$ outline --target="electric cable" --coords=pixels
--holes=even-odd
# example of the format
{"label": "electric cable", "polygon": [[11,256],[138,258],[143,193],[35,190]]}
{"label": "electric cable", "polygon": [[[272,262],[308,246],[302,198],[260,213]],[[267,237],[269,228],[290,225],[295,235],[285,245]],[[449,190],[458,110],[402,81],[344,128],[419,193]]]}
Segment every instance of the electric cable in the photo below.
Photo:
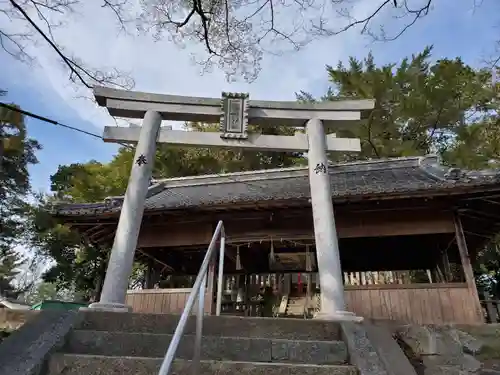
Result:
{"label": "electric cable", "polygon": [[[103,140],[103,137],[97,134],[75,127],[68,125],[62,123],[44,116],[40,115],[21,109],[14,105],[0,102],[0,107],[3,107],[7,109],[41,121],[49,123],[53,125],[58,126],[90,136],[98,139]],[[262,185],[254,184],[247,181],[241,181],[232,177],[228,175],[224,175],[219,173],[213,173],[219,177],[225,177],[233,181],[233,182],[242,183],[248,186],[255,187],[262,189],[263,187]],[[129,149],[135,149],[131,146],[120,142],[116,142],[121,146]]]}
{"label": "electric cable", "polygon": [[[19,108],[17,106],[1,102],[0,101],[0,106],[12,111],[17,112],[26,116],[34,118],[39,120],[45,122],[71,130],[96,138],[103,140],[103,137],[85,130],[64,124],[46,117],[39,115],[33,113]],[[117,143],[122,146],[128,148],[132,148],[131,146],[123,143]]]}

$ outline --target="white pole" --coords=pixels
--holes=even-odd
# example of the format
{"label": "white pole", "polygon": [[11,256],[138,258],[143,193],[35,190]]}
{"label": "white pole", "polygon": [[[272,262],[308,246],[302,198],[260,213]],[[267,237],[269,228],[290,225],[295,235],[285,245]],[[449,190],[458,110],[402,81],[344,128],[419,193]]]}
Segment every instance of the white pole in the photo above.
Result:
{"label": "white pole", "polygon": [[223,288],[223,270],[224,266],[225,246],[225,231],[221,233],[220,242],[219,262],[218,271],[218,284],[217,288],[216,311],[216,316],[220,316],[221,311],[221,307]]}
{"label": "white pole", "polygon": [[332,320],[361,320],[345,310],[344,291],[338,241],[333,209],[331,188],[328,167],[326,137],[322,123],[319,119],[315,118],[308,121],[306,128],[309,147],[308,156],[309,175],[316,250],[318,263],[318,270],[321,288],[321,310],[316,318]]}
{"label": "white pole", "polygon": [[203,330],[204,307],[204,303],[206,290],[207,279],[208,275],[204,275],[200,288],[198,291],[198,302],[196,322],[196,331],[194,349],[193,358],[192,365],[193,363],[192,374],[194,375],[198,375],[199,373],[201,353],[201,346]]}
{"label": "white pole", "polygon": [[129,180],[121,211],[107,270],[100,301],[89,306],[90,308],[102,310],[129,311],[129,307],[125,305],[125,301],[129,278],[132,271],[135,252],[142,220],[145,202],[152,172],[155,157],[157,136],[161,125],[161,116],[157,112],[149,111],[145,114],[139,139],[136,150]]}

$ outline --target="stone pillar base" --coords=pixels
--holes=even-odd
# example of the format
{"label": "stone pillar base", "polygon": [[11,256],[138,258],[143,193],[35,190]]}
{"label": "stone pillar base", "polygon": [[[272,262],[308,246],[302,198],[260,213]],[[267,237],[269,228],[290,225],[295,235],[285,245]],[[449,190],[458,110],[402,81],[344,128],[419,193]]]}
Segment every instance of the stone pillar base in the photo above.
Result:
{"label": "stone pillar base", "polygon": [[346,311],[337,311],[333,312],[318,312],[314,318],[314,319],[318,320],[335,321],[344,321],[360,323],[365,319],[363,317],[357,316],[354,313]]}
{"label": "stone pillar base", "polygon": [[90,304],[88,307],[83,307],[79,309],[82,311],[96,311],[117,312],[121,312],[123,313],[132,312],[132,307],[124,304],[114,303],[105,303],[98,302]]}

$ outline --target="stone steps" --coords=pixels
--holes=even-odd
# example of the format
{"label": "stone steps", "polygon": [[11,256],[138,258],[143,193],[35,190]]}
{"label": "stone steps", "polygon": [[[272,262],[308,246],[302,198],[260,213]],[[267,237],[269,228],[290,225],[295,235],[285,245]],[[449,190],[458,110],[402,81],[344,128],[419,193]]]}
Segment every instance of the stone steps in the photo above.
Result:
{"label": "stone steps", "polygon": [[[286,362],[316,364],[346,364],[348,358],[346,346],[343,341],[314,341],[271,339],[237,337],[203,336],[201,347],[201,358],[207,360],[243,361],[256,362]],[[75,330],[71,333],[64,349],[65,353],[102,355],[107,356],[164,357],[173,335],[161,334],[90,331]],[[177,350],[177,359],[192,359],[195,335],[184,335]]]}
{"label": "stone steps", "polygon": [[287,316],[294,317],[299,317],[303,318],[304,316],[304,312],[303,308],[300,308],[296,309],[288,309],[286,313]]}
{"label": "stone steps", "polygon": [[[294,340],[310,340],[327,341],[340,340],[340,329],[337,323],[318,320],[300,321],[296,319],[225,316],[205,316],[203,326],[203,336],[242,337]],[[151,333],[172,334],[177,326],[179,315],[126,313],[90,312],[79,312],[84,315],[82,321],[75,329],[82,330],[141,333]],[[195,317],[191,316],[187,324],[183,334],[194,334],[196,327]]]}
{"label": "stone steps", "polygon": [[306,297],[290,297],[288,303],[286,311],[286,315],[293,316],[299,316],[303,317],[305,311]]}
{"label": "stone steps", "polygon": [[[200,375],[227,375],[243,372],[248,375],[358,375],[357,368],[348,365],[349,357],[345,343],[340,340],[340,324],[333,322],[308,320],[219,316],[205,316],[203,326]],[[79,312],[79,321],[68,334],[61,349],[50,357],[48,375],[115,375],[129,373],[140,375],[157,375],[179,320],[178,315],[93,312]],[[195,340],[196,316],[189,319],[176,353],[176,359],[170,375],[192,375],[192,360]]]}
{"label": "stone steps", "polygon": [[[121,375],[125,374],[146,375],[157,375],[162,362],[162,358],[131,357],[116,357],[75,354],[54,354],[49,363],[48,375]],[[242,373],[246,375],[262,375],[266,374],[279,375],[359,375],[356,367],[345,365],[311,365],[305,364],[271,363],[224,361],[201,361],[199,375],[226,375]],[[191,361],[183,360],[175,360],[170,374],[179,375],[193,375]]]}

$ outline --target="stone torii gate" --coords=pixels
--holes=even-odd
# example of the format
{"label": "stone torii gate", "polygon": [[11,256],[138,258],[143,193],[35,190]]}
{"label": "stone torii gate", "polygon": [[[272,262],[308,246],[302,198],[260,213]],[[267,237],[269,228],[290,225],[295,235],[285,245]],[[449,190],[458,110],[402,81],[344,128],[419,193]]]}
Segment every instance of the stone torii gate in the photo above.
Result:
{"label": "stone torii gate", "polygon": [[[114,240],[100,301],[89,305],[91,309],[122,311],[131,310],[125,303],[126,293],[141,225],[146,197],[152,172],[157,142],[183,146],[221,147],[279,151],[307,151],[316,250],[321,291],[321,310],[317,317],[332,320],[355,320],[360,319],[345,310],[344,293],[337,235],[334,216],[327,157],[327,151],[360,151],[360,139],[336,138],[335,134],[325,135],[325,128],[361,120],[374,106],[374,100],[348,100],[314,103],[259,101],[248,101],[248,94],[222,93],[222,99],[189,97],[144,93],[96,87],[93,92],[99,105],[106,107],[111,115],[128,118],[143,118],[142,127],[105,127],[103,137],[106,142],[137,142],[134,160]],[[161,128],[161,120],[186,121],[197,121],[211,123],[220,122],[220,133],[191,132]],[[251,134],[247,133],[247,124],[305,127],[306,133],[298,133],[293,136],[282,136]]]}

